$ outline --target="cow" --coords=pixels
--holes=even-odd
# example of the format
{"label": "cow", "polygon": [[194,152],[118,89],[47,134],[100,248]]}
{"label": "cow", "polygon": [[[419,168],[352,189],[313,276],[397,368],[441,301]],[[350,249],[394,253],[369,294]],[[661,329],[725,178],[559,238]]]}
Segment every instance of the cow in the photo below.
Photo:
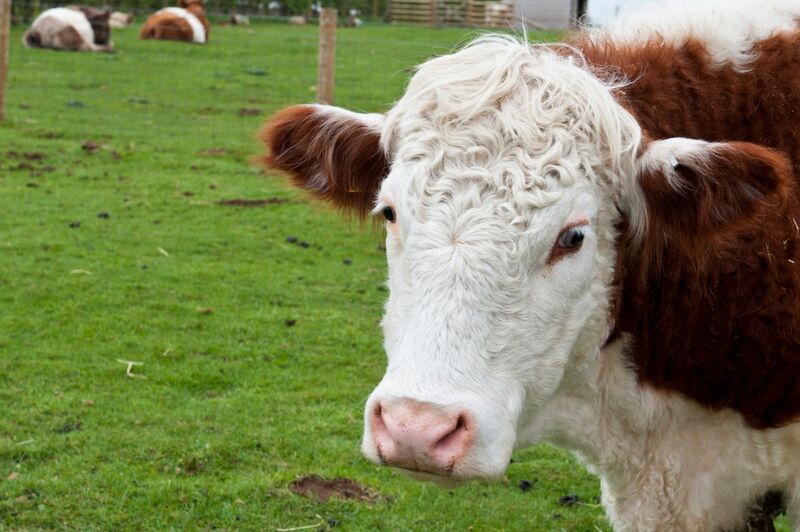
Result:
{"label": "cow", "polygon": [[111,13],[109,21],[111,28],[115,29],[119,29],[124,28],[130,26],[134,22],[135,18],[134,14],[116,11]]}
{"label": "cow", "polygon": [[168,7],[158,11],[147,18],[140,32],[140,39],[174,40],[203,44],[208,42],[210,27],[209,22],[204,13],[204,0],[179,0],[179,7]]}
{"label": "cow", "polygon": [[109,23],[110,10],[81,6],[69,6],[49,9],[41,13],[34,21],[30,29],[26,31],[23,37],[23,44],[28,47],[46,48],[59,50],[109,52],[113,51],[113,44],[111,40],[111,31]]}
{"label": "cow", "polygon": [[268,149],[261,164],[287,173],[295,185],[348,212],[385,220],[389,295],[382,324],[387,362],[386,374],[366,401],[362,450],[369,460],[444,484],[502,477],[514,449],[546,441],[574,452],[600,480],[603,507],[615,530],[705,531],[746,529],[757,519],[772,529],[770,515],[782,499],[796,529],[800,523],[800,146],[800,1],[679,0],[628,14],[604,28],[578,30],[560,44],[532,44],[512,36],[483,36],[457,51],[419,65],[400,100],[386,113],[367,114],[319,104],[292,106],[270,119],[260,135]]}

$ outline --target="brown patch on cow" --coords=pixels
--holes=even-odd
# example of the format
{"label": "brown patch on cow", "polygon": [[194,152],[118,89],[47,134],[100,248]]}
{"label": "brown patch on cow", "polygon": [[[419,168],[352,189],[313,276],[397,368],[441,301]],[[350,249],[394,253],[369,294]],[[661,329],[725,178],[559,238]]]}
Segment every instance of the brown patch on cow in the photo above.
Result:
{"label": "brown patch on cow", "polygon": [[271,153],[257,160],[265,167],[281,170],[289,174],[294,185],[307,191],[317,198],[331,203],[338,207],[363,217],[371,210],[379,187],[389,168],[388,160],[380,145],[380,135],[357,120],[321,113],[315,107],[302,105],[288,108],[279,113],[266,123],[259,136]]}
{"label": "brown patch on cow", "polygon": [[147,18],[140,32],[140,39],[172,40],[192,42],[194,37],[194,33],[189,22],[182,18],[171,13],[168,12],[164,13],[156,13]]}
{"label": "brown patch on cow", "polygon": [[67,50],[82,50],[86,47],[83,39],[76,29],[71,26],[65,26],[58,31],[54,36],[54,43],[59,43],[52,46],[55,48]]}
{"label": "brown patch on cow", "polygon": [[[157,12],[147,18],[140,32],[140,39],[174,40],[188,42],[194,42],[194,33],[189,23],[184,18],[168,12]],[[179,7],[184,8],[195,16],[203,26],[205,30],[205,42],[209,42],[210,32],[210,25],[208,20],[205,16],[202,0],[179,0]]]}
{"label": "brown patch on cow", "polygon": [[289,486],[292,492],[302,496],[315,499],[321,502],[327,501],[330,497],[338,497],[347,500],[354,500],[371,503],[377,502],[386,499],[386,498],[370,488],[365,487],[352,480],[344,478],[337,478],[329,480],[320,477],[316,475],[310,475],[296,480]]}
{"label": "brown patch on cow", "polygon": [[225,206],[246,207],[260,207],[270,205],[278,205],[288,203],[288,200],[284,198],[272,197],[271,198],[261,199],[249,199],[239,198],[227,200],[221,200],[217,202],[217,205]]}
{"label": "brown patch on cow", "polygon": [[631,45],[578,42],[594,70],[620,72],[633,82],[617,92],[618,101],[635,116],[648,139],[687,137],[720,142],[734,140],[735,152],[719,153],[717,170],[710,176],[679,165],[676,171],[690,187],[681,195],[660,175],[640,175],[650,216],[649,225],[643,242],[635,242],[624,229],[618,243],[617,296],[614,302],[616,325],[612,338],[625,334],[631,337],[630,359],[641,381],[660,389],[678,392],[713,409],[731,408],[741,413],[749,425],[758,428],[779,427],[800,418],[800,280],[800,208],[798,182],[792,165],[800,165],[800,84],[800,33],[782,33],[754,45],[755,57],[745,72],[737,72],[732,65],[713,65],[702,43],[690,39],[678,48],[656,40]]}

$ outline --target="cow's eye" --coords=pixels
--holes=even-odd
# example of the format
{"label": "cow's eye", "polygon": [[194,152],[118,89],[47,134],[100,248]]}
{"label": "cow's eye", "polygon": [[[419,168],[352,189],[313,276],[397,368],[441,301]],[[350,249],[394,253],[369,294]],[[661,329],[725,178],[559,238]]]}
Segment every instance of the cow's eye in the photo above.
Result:
{"label": "cow's eye", "polygon": [[394,223],[396,219],[396,217],[394,209],[390,206],[385,206],[382,211],[384,216],[390,223]]}
{"label": "cow's eye", "polygon": [[573,250],[580,247],[584,239],[584,233],[581,226],[576,226],[572,227],[569,227],[563,230],[559,236],[556,244],[561,248],[567,250]]}

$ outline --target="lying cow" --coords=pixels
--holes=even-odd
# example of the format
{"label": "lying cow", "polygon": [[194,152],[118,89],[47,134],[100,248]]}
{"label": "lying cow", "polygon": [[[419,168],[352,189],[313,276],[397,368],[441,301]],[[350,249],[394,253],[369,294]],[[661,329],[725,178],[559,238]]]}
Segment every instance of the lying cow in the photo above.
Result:
{"label": "lying cow", "polygon": [[110,38],[111,29],[109,24],[110,10],[106,9],[102,10],[84,6],[70,6],[49,9],[41,13],[34,21],[31,27],[23,36],[23,43],[29,47],[47,48],[60,50],[109,52],[114,50]]}
{"label": "lying cow", "polygon": [[131,25],[134,21],[135,17],[132,13],[118,12],[112,12],[110,16],[109,23],[111,28],[115,29],[119,29],[127,27]]}
{"label": "lying cow", "polygon": [[602,503],[618,530],[728,531],[745,526],[756,503],[782,496],[796,527],[800,526],[800,186],[795,168],[800,162],[800,2],[791,0],[690,2],[645,10],[602,30],[578,32],[568,46],[530,45],[504,36],[483,37],[460,51],[421,64],[399,102],[387,114],[360,114],[322,105],[295,106],[280,113],[267,124],[262,136],[271,151],[263,163],[291,174],[295,184],[343,209],[386,218],[390,295],[382,323],[389,368],[366,404],[363,453],[374,462],[412,471],[416,477],[449,481],[502,476],[514,449],[546,441],[574,451],[601,479]]}
{"label": "lying cow", "polygon": [[147,18],[140,32],[140,39],[176,40],[203,44],[208,42],[210,27],[208,19],[204,15],[204,0],[179,0],[179,7],[168,7],[158,11]]}

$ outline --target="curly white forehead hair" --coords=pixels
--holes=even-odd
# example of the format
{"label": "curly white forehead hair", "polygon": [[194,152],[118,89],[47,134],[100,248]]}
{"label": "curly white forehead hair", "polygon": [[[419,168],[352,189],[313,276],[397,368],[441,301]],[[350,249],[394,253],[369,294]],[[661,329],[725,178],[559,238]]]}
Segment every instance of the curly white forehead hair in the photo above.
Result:
{"label": "curly white forehead hair", "polygon": [[508,190],[518,199],[524,194],[533,205],[549,204],[556,184],[566,188],[582,175],[616,199],[624,187],[623,176],[630,176],[641,142],[641,131],[633,117],[615,101],[612,92],[626,82],[590,72],[578,50],[563,46],[533,44],[512,36],[488,35],[475,40],[456,53],[435,58],[419,66],[404,95],[387,114],[382,133],[382,145],[395,161],[426,166],[411,174],[425,183],[417,183],[416,189],[435,189],[440,180],[457,175],[460,180],[475,178]]}

